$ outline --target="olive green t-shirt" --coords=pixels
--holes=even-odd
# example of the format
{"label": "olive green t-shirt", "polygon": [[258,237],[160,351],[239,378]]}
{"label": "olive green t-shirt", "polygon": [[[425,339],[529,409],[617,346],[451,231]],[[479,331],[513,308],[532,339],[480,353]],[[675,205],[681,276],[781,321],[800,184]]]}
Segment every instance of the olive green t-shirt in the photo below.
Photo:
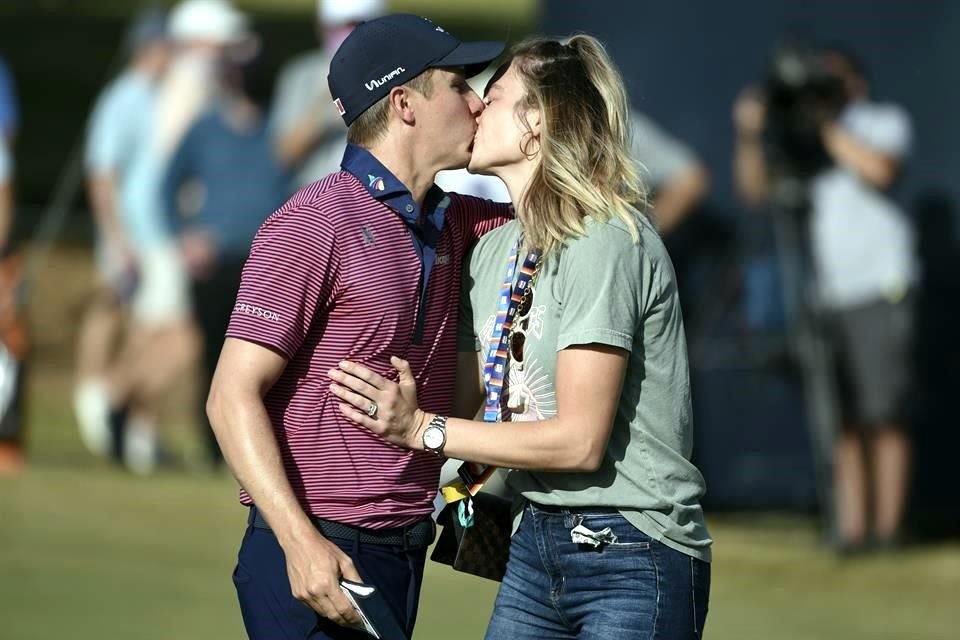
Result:
{"label": "olive green t-shirt", "polygon": [[[539,472],[513,469],[507,475],[507,486],[535,503],[574,507],[601,506],[618,508],[635,527],[670,547],[709,562],[711,543],[699,501],[705,490],[702,475],[690,461],[692,446],[691,403],[687,351],[673,268],[662,241],[649,221],[638,214],[639,241],[634,240],[624,222],[615,218],[607,222],[586,218],[586,233],[545,258],[535,281],[521,368],[508,362],[501,409],[502,420],[539,420],[553,418],[557,410],[555,383],[557,352],[576,345],[603,344],[629,351],[628,365],[612,432],[601,466],[596,472]],[[467,263],[458,335],[460,350],[487,353],[509,256],[520,235],[519,222],[513,221],[481,238]]]}

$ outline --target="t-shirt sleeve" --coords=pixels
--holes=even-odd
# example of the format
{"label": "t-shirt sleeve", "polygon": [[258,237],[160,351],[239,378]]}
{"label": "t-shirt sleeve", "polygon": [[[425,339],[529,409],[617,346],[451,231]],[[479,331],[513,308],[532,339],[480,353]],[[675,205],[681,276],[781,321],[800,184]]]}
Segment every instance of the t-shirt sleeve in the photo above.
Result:
{"label": "t-shirt sleeve", "polygon": [[[642,278],[642,248],[635,243],[628,232],[605,224],[589,223],[594,227],[587,236],[571,243],[564,251],[560,258],[557,288],[561,309],[557,345],[557,351],[573,346],[591,344],[602,344],[631,351],[641,312]],[[536,289],[533,300],[536,306]]]}
{"label": "t-shirt sleeve", "polygon": [[466,257],[463,264],[463,270],[461,278],[461,286],[457,330],[457,351],[462,352],[477,352],[481,351],[481,345],[475,330],[474,311],[470,295],[473,288],[473,284],[470,267],[472,254]]}
{"label": "t-shirt sleeve", "polygon": [[240,287],[226,336],[258,343],[271,348],[291,359],[301,347],[317,315],[323,313],[335,299],[339,287],[340,258],[331,224],[325,213],[309,205],[297,204],[291,201],[268,219],[256,236],[243,271]]}
{"label": "t-shirt sleeve", "polygon": [[635,162],[640,166],[641,174],[653,190],[659,188],[680,174],[693,168],[697,162],[696,156],[689,148],[668,133],[644,114],[634,113],[631,118],[631,133],[632,139],[631,154]]}
{"label": "t-shirt sleeve", "polygon": [[902,158],[909,154],[912,143],[912,126],[910,118],[906,111],[897,106],[890,105],[878,109],[868,118],[863,118],[863,122],[859,123],[858,132],[862,137],[865,143],[875,150],[897,158]]}
{"label": "t-shirt sleeve", "polygon": [[118,94],[112,92],[104,95],[97,103],[90,119],[85,149],[85,164],[87,172],[93,174],[111,173],[121,168],[123,160],[126,116]]}
{"label": "t-shirt sleeve", "polygon": [[0,136],[0,187],[12,182],[12,160],[9,153],[5,139]]}

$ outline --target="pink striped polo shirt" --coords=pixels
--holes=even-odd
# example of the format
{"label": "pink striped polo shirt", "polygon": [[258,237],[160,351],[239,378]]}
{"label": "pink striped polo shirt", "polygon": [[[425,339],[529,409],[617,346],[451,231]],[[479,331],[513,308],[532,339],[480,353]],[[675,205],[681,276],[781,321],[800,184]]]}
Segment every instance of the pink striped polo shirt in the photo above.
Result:
{"label": "pink striped polo shirt", "polygon": [[[397,376],[389,360],[393,354],[407,359],[417,380],[420,407],[446,415],[452,410],[456,361],[456,329],[461,269],[464,255],[479,237],[512,217],[508,206],[457,194],[439,195],[433,218],[443,220],[431,248],[433,264],[425,269],[423,241],[418,243],[399,209],[410,209],[412,200],[400,183],[364,150],[362,168],[375,167],[381,174],[359,176],[343,170],[303,188],[265,222],[254,240],[245,268],[227,335],[267,346],[289,360],[284,372],[264,398],[291,485],[307,514],[371,529],[409,525],[431,512],[442,459],[430,453],[404,450],[345,420],[337,409],[338,399],[329,392],[327,371],[344,359],[356,361],[394,380]],[[422,341],[415,340],[422,299],[427,305],[422,317]],[[251,498],[242,490],[241,501],[249,506]],[[422,281],[428,282],[424,297],[420,295]]]}

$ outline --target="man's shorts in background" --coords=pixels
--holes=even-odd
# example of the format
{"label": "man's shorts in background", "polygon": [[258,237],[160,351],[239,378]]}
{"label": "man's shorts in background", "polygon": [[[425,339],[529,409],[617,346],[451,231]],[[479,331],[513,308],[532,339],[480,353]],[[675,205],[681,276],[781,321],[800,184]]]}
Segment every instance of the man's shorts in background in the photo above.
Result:
{"label": "man's shorts in background", "polygon": [[189,319],[191,310],[189,299],[189,279],[178,248],[174,241],[169,241],[143,251],[139,256],[138,281],[131,300],[131,310],[134,321],[143,326],[157,328],[179,323]]}
{"label": "man's shorts in background", "polygon": [[883,298],[836,311],[830,314],[829,330],[837,368],[841,406],[847,423],[865,429],[894,425],[902,427],[907,417],[907,404],[912,378],[913,363],[912,340],[914,321],[913,297],[908,295],[893,303]]}

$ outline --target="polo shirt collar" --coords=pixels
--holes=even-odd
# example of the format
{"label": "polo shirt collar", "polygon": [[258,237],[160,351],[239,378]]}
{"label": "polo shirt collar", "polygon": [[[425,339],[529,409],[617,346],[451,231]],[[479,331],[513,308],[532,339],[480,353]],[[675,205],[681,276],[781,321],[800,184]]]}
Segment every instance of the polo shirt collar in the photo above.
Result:
{"label": "polo shirt collar", "polygon": [[[398,179],[375,157],[368,150],[356,145],[347,144],[341,164],[342,169],[356,177],[373,198],[383,203],[398,213],[408,225],[419,226],[424,220],[421,208],[413,198],[408,188]],[[434,217],[436,208],[445,208],[445,194],[437,185],[432,185],[426,196],[423,207],[428,217]],[[437,227],[442,227],[442,219]]]}

